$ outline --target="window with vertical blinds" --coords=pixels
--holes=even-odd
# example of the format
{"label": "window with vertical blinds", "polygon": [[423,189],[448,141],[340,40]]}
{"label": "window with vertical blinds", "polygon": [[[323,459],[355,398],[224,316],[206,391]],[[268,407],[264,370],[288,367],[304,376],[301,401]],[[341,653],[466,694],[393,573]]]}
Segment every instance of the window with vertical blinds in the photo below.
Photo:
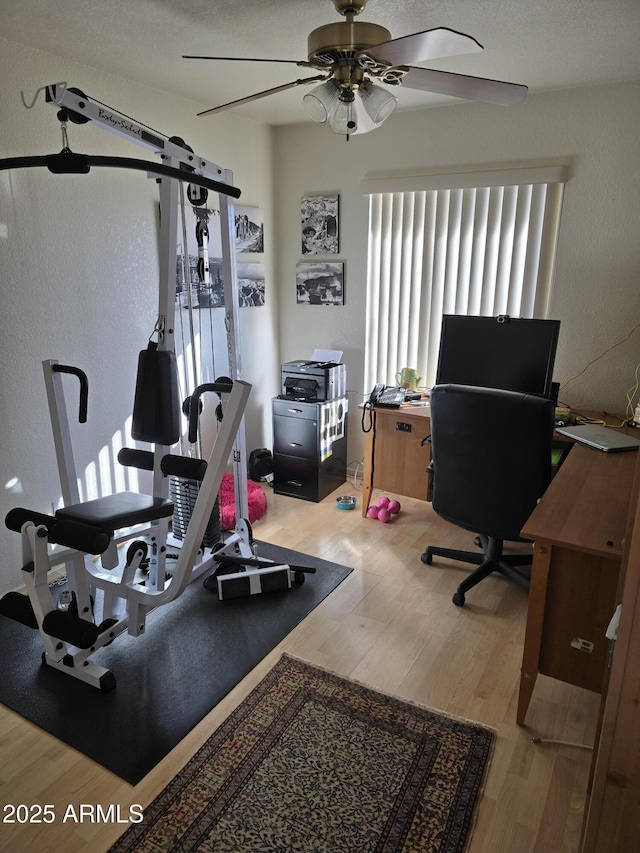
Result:
{"label": "window with vertical blinds", "polygon": [[377,383],[396,384],[395,375],[404,366],[415,367],[423,385],[430,386],[435,382],[442,314],[457,314],[546,318],[550,300],[566,167],[555,166],[447,175],[368,178],[362,182],[362,192],[369,196],[369,224],[365,369],[365,390]]}

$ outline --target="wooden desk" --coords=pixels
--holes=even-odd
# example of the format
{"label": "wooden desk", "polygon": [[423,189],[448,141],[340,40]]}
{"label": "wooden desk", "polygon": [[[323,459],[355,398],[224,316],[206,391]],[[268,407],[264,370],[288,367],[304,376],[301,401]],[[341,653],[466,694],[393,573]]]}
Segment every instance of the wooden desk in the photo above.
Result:
{"label": "wooden desk", "polygon": [[[602,690],[609,652],[609,644],[605,632],[619,599],[618,582],[634,472],[639,457],[637,452],[608,453],[575,444],[521,532],[524,537],[535,542],[517,717],[518,724],[523,725],[538,672],[598,693]],[[366,515],[373,488],[428,501],[429,478],[426,469],[431,460],[431,445],[422,442],[430,433],[430,408],[405,405],[397,409],[378,408],[371,411],[371,430],[366,434],[365,445],[362,514]],[[624,429],[637,437],[638,430]]]}
{"label": "wooden desk", "polygon": [[523,725],[538,673],[596,692],[602,692],[609,651],[605,631],[618,602],[618,582],[634,474],[638,454],[634,452],[607,453],[575,444],[522,531],[522,535],[535,543],[516,723]]}
{"label": "wooden desk", "polygon": [[430,406],[421,407],[404,404],[398,409],[374,408],[365,414],[365,423],[369,413],[371,417],[371,428],[365,438],[362,515],[366,515],[373,489],[380,489],[390,493],[428,500],[429,479],[426,469],[431,460],[430,444],[422,441],[430,434]]}

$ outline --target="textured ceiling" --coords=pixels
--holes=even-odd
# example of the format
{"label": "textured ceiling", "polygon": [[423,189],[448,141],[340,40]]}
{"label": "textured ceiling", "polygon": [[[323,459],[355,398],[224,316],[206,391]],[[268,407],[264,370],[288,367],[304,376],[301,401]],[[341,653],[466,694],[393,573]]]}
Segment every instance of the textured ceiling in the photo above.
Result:
{"label": "textured ceiling", "polygon": [[[182,53],[297,60],[307,58],[307,35],[316,27],[341,20],[329,0],[90,0],[0,0],[0,34],[11,40],[194,100],[207,108],[317,73],[312,70],[279,63],[209,62],[181,59]],[[441,26],[472,35],[485,47],[483,52],[424,63],[437,69],[526,84],[531,92],[640,79],[640,0],[415,0],[370,0],[360,19],[386,26],[394,38]],[[273,125],[307,120],[301,101],[307,88],[302,86],[235,108],[238,113]],[[452,102],[442,97],[396,87],[400,110]],[[215,123],[215,115],[201,119]]]}

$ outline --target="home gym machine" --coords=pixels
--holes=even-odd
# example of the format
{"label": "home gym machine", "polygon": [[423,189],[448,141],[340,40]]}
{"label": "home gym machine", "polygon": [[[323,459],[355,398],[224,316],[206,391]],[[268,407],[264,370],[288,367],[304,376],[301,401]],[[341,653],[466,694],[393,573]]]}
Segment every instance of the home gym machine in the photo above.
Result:
{"label": "home gym machine", "polygon": [[[179,137],[168,139],[90,99],[80,91],[59,83],[41,88],[27,108],[34,106],[42,90],[47,103],[57,108],[64,146],[60,154],[0,160],[0,170],[42,166],[57,174],[89,172],[92,166],[139,169],[158,181],[161,207],[158,317],[154,331],[158,338],[140,355],[132,437],[152,444],[153,450],[125,448],[118,454],[120,463],[150,472],[153,482],[152,495],[124,492],[81,502],[62,376],[75,376],[80,384],[79,423],[87,420],[88,379],[82,369],[52,360],[42,362],[62,492],[62,506],[50,515],[21,507],[9,511],[5,525],[22,536],[22,579],[28,595],[12,591],[0,599],[0,613],[39,631],[44,645],[43,663],[104,691],[115,687],[115,676],[91,657],[126,631],[133,636],[144,634],[147,614],[178,597],[190,582],[210,571],[218,576],[218,588],[232,597],[300,584],[309,568],[284,565],[258,558],[248,518],[244,414],[251,387],[241,379],[237,322],[238,295],[234,248],[235,219],[232,199],[239,197],[230,172],[195,154]],[[174,417],[177,387],[175,364],[176,243],[183,183],[188,183],[190,201],[212,190],[219,194],[225,299],[225,321],[230,379],[198,384],[198,369],[193,370],[196,384],[182,407],[189,420],[188,441],[196,444],[202,394],[212,392],[220,398],[217,436],[208,460],[171,453],[171,447],[180,441],[179,413]],[[89,121],[151,150],[162,163],[73,153],[68,146],[67,122],[80,125]],[[233,465],[237,523],[235,532],[206,556],[202,543],[229,458]],[[174,568],[167,570],[167,546],[174,503],[169,498],[169,476],[187,477],[200,485]],[[64,600],[55,601],[49,581],[50,570],[64,566],[67,584]],[[169,400],[174,412],[160,410]],[[199,244],[207,237],[200,229]],[[206,261],[206,244],[200,258]]]}

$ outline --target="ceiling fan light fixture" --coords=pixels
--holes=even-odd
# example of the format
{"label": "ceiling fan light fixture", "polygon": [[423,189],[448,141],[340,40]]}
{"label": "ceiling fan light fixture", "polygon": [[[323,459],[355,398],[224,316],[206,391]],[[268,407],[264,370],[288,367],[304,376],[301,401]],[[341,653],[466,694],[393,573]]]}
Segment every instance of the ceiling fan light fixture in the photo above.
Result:
{"label": "ceiling fan light fixture", "polygon": [[361,86],[359,93],[362,103],[366,112],[375,126],[380,126],[392,113],[397,105],[398,99],[392,94],[382,87],[368,81]]}
{"label": "ceiling fan light fixture", "polygon": [[358,121],[353,99],[349,100],[340,100],[329,115],[329,126],[334,133],[346,136],[357,133],[358,127]]}
{"label": "ceiling fan light fixture", "polygon": [[335,108],[339,101],[340,89],[333,79],[325,81],[303,96],[303,103],[307,113],[312,120],[319,123],[326,122]]}

